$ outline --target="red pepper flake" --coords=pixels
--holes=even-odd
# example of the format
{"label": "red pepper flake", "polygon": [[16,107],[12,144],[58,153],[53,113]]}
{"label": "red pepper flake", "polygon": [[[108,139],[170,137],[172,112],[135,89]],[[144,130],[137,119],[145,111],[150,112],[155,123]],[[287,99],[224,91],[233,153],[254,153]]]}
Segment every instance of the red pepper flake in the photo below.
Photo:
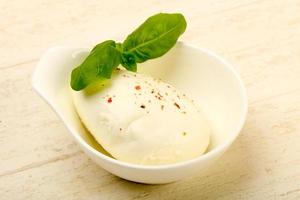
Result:
{"label": "red pepper flake", "polygon": [[137,90],[140,90],[142,88],[140,87],[142,86],[139,85],[135,86],[136,91]]}
{"label": "red pepper flake", "polygon": [[180,107],[175,101],[174,105],[179,109],[180,109]]}
{"label": "red pepper flake", "polygon": [[145,105],[141,105],[140,107],[144,109],[145,109]]}
{"label": "red pepper flake", "polygon": [[110,96],[107,101],[108,103],[112,103],[112,98]]}

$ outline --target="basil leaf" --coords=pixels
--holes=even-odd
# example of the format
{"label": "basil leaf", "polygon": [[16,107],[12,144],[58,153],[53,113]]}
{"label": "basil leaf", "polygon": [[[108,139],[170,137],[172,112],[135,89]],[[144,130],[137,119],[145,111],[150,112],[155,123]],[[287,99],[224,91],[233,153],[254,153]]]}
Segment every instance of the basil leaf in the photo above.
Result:
{"label": "basil leaf", "polygon": [[71,85],[72,89],[78,91],[83,89],[92,83],[102,78],[109,79],[114,69],[120,64],[121,60],[121,54],[116,48],[116,43],[111,40],[107,40],[95,46],[87,57],[83,62],[83,63],[73,70],[71,76]]}
{"label": "basil leaf", "polygon": [[160,57],[173,47],[181,34],[185,31],[186,27],[186,22],[184,16],[181,14],[176,14],[159,13],[149,18],[140,26],[132,33],[127,37],[122,46],[122,50],[127,54],[134,55],[136,63],[140,63],[150,59]]}
{"label": "basil leaf", "polygon": [[139,27],[127,37],[123,44],[110,40],[105,41],[95,46],[81,65],[73,69],[71,76],[71,88],[77,91],[82,90],[92,83],[102,79],[110,79],[114,69],[120,64],[130,71],[137,71],[137,63],[140,63],[150,59],[156,58],[161,56],[171,49],[175,44],[180,35],[186,30],[186,22],[184,16],[181,14],[176,14],[159,13],[149,18]]}

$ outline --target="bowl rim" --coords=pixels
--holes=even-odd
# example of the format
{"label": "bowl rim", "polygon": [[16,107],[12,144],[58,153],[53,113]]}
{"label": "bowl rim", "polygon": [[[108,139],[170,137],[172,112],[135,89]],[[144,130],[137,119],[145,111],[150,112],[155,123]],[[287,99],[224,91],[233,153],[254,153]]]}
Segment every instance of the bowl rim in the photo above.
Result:
{"label": "bowl rim", "polygon": [[[65,120],[63,116],[47,98],[46,96],[35,83],[35,78],[37,75],[37,69],[42,68],[41,61],[45,55],[51,51],[59,49],[80,49],[76,48],[60,46],[53,47],[49,49],[44,54],[37,64],[32,77],[31,83],[34,89],[39,95],[51,108],[63,122],[64,125],[75,139],[79,143],[81,147],[87,150],[95,156],[107,162],[123,167],[140,170],[146,170],[153,171],[169,169],[174,169],[183,167],[197,163],[208,159],[209,160],[221,153],[225,150],[233,143],[240,133],[245,123],[247,115],[248,109],[248,100],[246,90],[244,85],[240,77],[236,71],[231,64],[221,57],[212,51],[208,49],[199,47],[198,46],[186,43],[187,42],[178,41],[179,44],[185,47],[200,51],[204,53],[208,56],[219,62],[230,71],[238,82],[239,90],[241,94],[243,102],[242,115],[237,124],[239,124],[235,127],[233,136],[212,150],[204,154],[189,160],[183,161],[176,163],[156,165],[146,165],[130,163],[112,158],[98,151],[88,144],[80,135],[77,131],[73,130]],[[89,49],[87,48],[79,48],[82,50]]]}

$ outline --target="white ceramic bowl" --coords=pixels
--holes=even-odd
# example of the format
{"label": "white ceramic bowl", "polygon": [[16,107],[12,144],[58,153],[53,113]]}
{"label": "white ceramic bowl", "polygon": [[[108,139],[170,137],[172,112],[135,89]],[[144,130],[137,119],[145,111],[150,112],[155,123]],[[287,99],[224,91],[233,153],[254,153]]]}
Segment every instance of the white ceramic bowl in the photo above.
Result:
{"label": "white ceramic bowl", "polygon": [[180,179],[197,172],[202,172],[218,158],[222,155],[224,151],[228,148],[237,137],[245,121],[247,110],[247,99],[245,89],[238,75],[234,70],[232,66],[210,51],[179,42],[167,54],[160,58],[148,61],[139,65],[139,71],[162,79],[178,88],[194,99],[200,106],[208,118],[213,128],[213,132],[211,136],[211,143],[207,153],[192,160],[173,164],[154,166],[150,166],[133,164],[120,161],[108,156],[103,149],[83,127],[78,117],[72,102],[69,83],[71,70],[76,66],[81,63],[88,53],[87,49],[72,48],[64,47],[56,47],[49,50],[44,54],[38,64],[33,77],[32,83],[34,88],[43,99],[48,103],[61,119],[75,140],[90,157],[104,169],[122,178],[136,182],[156,184],[172,182]]}

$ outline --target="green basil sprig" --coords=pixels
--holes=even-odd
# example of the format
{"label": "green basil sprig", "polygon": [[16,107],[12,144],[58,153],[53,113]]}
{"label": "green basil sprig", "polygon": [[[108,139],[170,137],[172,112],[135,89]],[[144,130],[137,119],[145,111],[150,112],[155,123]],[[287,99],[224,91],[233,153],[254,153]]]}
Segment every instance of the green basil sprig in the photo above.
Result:
{"label": "green basil sprig", "polygon": [[73,70],[71,76],[71,85],[72,89],[78,91],[83,89],[92,83],[104,78],[105,79],[109,79],[114,69],[120,64],[128,70],[133,71],[137,71],[137,63],[142,63],[149,59],[160,57],[170,50],[176,43],[179,37],[186,29],[186,22],[184,16],[181,14],[176,14],[160,13],[150,17],[125,39],[124,43],[117,43],[111,40],[108,40],[99,44],[94,47],[83,63],[74,69]]}

